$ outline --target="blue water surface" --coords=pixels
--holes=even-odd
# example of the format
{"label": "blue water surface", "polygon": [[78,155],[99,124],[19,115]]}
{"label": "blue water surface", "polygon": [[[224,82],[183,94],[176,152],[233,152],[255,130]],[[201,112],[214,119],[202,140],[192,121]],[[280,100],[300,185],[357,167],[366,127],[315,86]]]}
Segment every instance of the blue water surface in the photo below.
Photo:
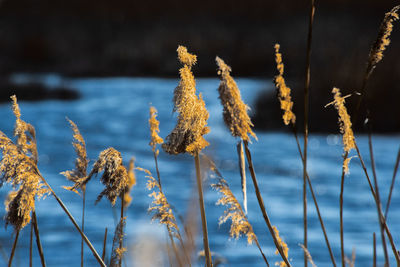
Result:
{"label": "blue water surface", "polygon": [[[39,81],[50,87],[62,85],[75,88],[83,96],[77,101],[66,101],[20,102],[22,118],[36,127],[40,171],[80,223],[83,198],[61,187],[72,184],[59,173],[74,168],[75,153],[71,144],[72,135],[66,116],[77,124],[86,141],[87,151],[92,164],[102,150],[112,146],[121,152],[126,164],[132,156],[136,158],[136,165],[150,170],[155,174],[153,154],[149,145],[149,105],[158,108],[160,124],[160,136],[165,137],[173,128],[176,122],[176,115],[172,113],[173,90],[178,84],[178,79],[144,78],[64,78],[57,75],[32,76],[19,74],[13,76],[14,81],[21,83]],[[270,218],[289,247],[289,258],[294,266],[303,266],[303,252],[299,245],[303,242],[302,165],[293,136],[288,133],[256,131],[258,141],[253,140],[250,146],[259,185]],[[376,208],[358,158],[353,158],[350,165],[350,175],[346,176],[344,200],[344,225],[345,253],[349,258],[354,248],[356,253],[356,266],[372,266],[373,245],[372,240],[373,232],[377,233],[378,262],[383,266],[383,256]],[[308,169],[336,260],[340,265],[339,200],[342,155],[341,136],[335,133],[310,136]],[[126,240],[127,251],[126,266],[169,266],[168,256],[164,253],[167,235],[164,228],[153,222],[147,210],[151,201],[144,174],[136,171],[137,183],[132,192],[133,200],[127,211]],[[80,236],[52,196],[36,202],[36,209],[44,252],[48,266],[80,266]],[[209,123],[211,131],[205,138],[211,143],[203,152],[213,158],[238,200],[242,200],[236,148],[237,139],[231,136],[222,119],[222,110],[217,93],[218,79],[197,79],[197,88],[202,94],[210,114]],[[218,218],[224,213],[224,207],[215,205],[220,195],[208,186],[216,179],[207,174],[205,184],[205,199],[210,245],[215,257],[224,258],[223,266],[265,266],[256,245],[247,245],[245,237],[238,240],[229,238],[230,222],[219,225]],[[193,203],[197,202],[194,164],[193,158],[188,155],[171,156],[160,150],[159,165],[164,192],[179,216],[199,221],[199,210]],[[119,217],[119,202],[114,210],[105,198],[95,206],[95,200],[104,187],[96,177],[88,184],[85,226],[85,232],[98,251],[102,251],[104,232],[108,228],[107,258],[109,258],[114,229]],[[375,157],[381,195],[385,206],[399,144],[399,135],[375,135],[373,139]],[[275,254],[275,248],[259,208],[251,180],[248,173],[248,216],[264,252],[272,265],[281,258]],[[332,266],[312,199],[308,192],[308,241],[309,250],[317,266]],[[244,100],[251,108],[260,92],[272,89],[271,80],[237,79]],[[388,223],[396,243],[400,244],[400,195],[395,186],[389,214]],[[14,266],[28,266],[30,226],[22,230],[14,262]],[[15,119],[10,108],[10,103],[0,104],[0,130],[11,136]],[[9,257],[14,235],[10,226],[0,231],[1,256]],[[366,163],[370,167],[367,137],[361,135],[356,138]],[[96,261],[89,250],[85,247],[85,266],[98,266]],[[201,224],[197,224],[197,252],[202,249]],[[0,191],[0,198],[4,201],[10,188],[7,184]],[[34,266],[40,266],[40,259],[34,248]],[[389,245],[390,263],[395,264]],[[6,214],[3,207],[0,211],[0,218]]]}

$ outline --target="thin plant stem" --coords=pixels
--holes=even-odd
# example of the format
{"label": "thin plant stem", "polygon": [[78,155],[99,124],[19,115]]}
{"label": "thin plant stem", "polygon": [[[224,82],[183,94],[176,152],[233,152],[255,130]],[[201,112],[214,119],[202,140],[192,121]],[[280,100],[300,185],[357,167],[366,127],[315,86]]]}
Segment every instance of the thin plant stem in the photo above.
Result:
{"label": "thin plant stem", "polygon": [[[309,108],[309,98],[310,76],[311,55],[312,33],[313,25],[315,10],[315,0],[311,0],[308,32],[307,43],[305,80],[304,95],[304,144],[303,175],[303,216],[304,238],[304,247],[307,248],[307,198],[306,183],[307,161],[308,132]],[[306,252],[304,252],[304,266],[307,267],[308,263],[307,256]]]}
{"label": "thin plant stem", "polygon": [[391,198],[395,182],[395,180],[396,176],[400,161],[400,148],[399,148],[395,165],[393,174],[390,188],[387,202],[385,212],[385,217],[387,221],[388,211],[390,206],[391,200]]}
{"label": "thin plant stem", "polygon": [[158,164],[158,159],[156,151],[153,151],[154,161],[155,159],[155,165],[157,176],[158,181],[160,186],[160,190],[162,187],[160,175]]}
{"label": "thin plant stem", "polygon": [[103,244],[102,257],[103,262],[104,262],[106,253],[106,248],[107,238],[107,234],[108,230],[106,226],[103,240]]}
{"label": "thin plant stem", "polygon": [[57,195],[51,187],[47,182],[45,178],[41,175],[38,169],[36,169],[37,173],[40,177],[43,182],[48,188],[60,206],[64,211],[68,217],[82,237],[87,245],[90,249],[92,251],[93,255],[101,266],[106,267],[105,263],[103,261],[87,237],[82,231],[72,215],[67,208],[60,198]]}
{"label": "thin plant stem", "polygon": [[[166,238],[165,247],[167,254],[169,262],[169,266],[171,267],[173,266],[172,263],[173,263],[172,259],[172,255],[171,255],[169,243],[167,239]],[[170,232],[166,231],[167,236],[169,237],[169,233]]]}
{"label": "thin plant stem", "polygon": [[261,247],[259,243],[257,238],[254,240],[259,250],[262,255],[263,258],[265,262],[268,267],[270,266],[268,261],[264,253],[263,252]]}
{"label": "thin plant stem", "polygon": [[[380,211],[379,218],[385,230],[390,242],[394,256],[395,256],[397,264],[397,266],[400,266],[400,257],[398,253],[391,233],[388,226],[387,225],[385,218],[382,213]],[[378,200],[375,192],[368,174],[367,169],[364,162],[360,152],[357,144],[355,142],[355,146],[357,153],[358,157],[362,166],[362,168],[365,174],[365,176],[367,180],[376,205],[380,205],[379,200]]]}
{"label": "thin plant stem", "polygon": [[[340,201],[339,199],[340,205],[340,233],[341,253],[341,257],[342,267],[346,267],[345,262],[344,243],[344,234],[343,227],[344,229],[343,220],[343,202],[344,188],[345,170],[346,169],[342,168],[341,182],[340,197]],[[345,152],[343,159],[344,163],[348,157],[348,152]]]}
{"label": "thin plant stem", "polygon": [[179,255],[179,253],[176,247],[176,245],[173,239],[173,236],[171,234],[169,228],[168,230],[168,234],[170,239],[171,245],[174,251],[177,262],[178,260],[178,265],[181,267],[183,266],[183,264]]}
{"label": "thin plant stem", "polygon": [[248,148],[248,142],[244,141],[245,150],[249,169],[252,179],[255,190],[256,196],[262,213],[265,221],[272,237],[276,247],[283,260],[286,264],[288,267],[292,267],[283,251],[282,247],[279,243],[274,230],[273,229],[268,215],[266,211],[264,203],[259,189],[258,184],[255,173],[250,151]]}
{"label": "thin plant stem", "polygon": [[12,248],[11,253],[9,258],[8,267],[11,267],[12,265],[13,258],[15,254],[15,252],[17,245],[18,240],[20,231],[20,229],[18,229],[17,231],[16,229],[16,234]]}
{"label": "thin plant stem", "polygon": [[243,196],[243,206],[245,214],[247,214],[247,191],[245,166],[245,162],[243,146],[242,144],[243,142],[241,139],[237,144],[237,149],[239,162],[239,167],[241,178],[241,184]]}
{"label": "thin plant stem", "polygon": [[[82,188],[82,223],[81,228],[83,233],[84,232],[85,220],[85,209],[86,191],[86,186],[85,184]],[[84,241],[82,237],[81,242],[81,267],[85,266],[84,265]]]}
{"label": "thin plant stem", "polygon": [[[125,191],[124,189],[120,196],[121,204],[120,218],[120,222],[122,222],[124,219],[124,208],[125,204],[124,197],[126,189]],[[120,251],[122,251],[123,245],[124,228],[122,224],[121,231],[121,238],[119,240],[119,247]],[[119,262],[119,267],[121,267],[123,259],[123,253]]]}
{"label": "thin plant stem", "polygon": [[[324,236],[329,252],[330,256],[333,266],[337,267],[336,266],[336,262],[331,248],[327,234],[322,217],[320,213],[320,212],[318,204],[312,185],[311,181],[307,172],[306,173],[306,177],[313,200],[317,213]],[[300,146],[299,140],[297,134],[294,127],[293,128],[293,132],[295,136],[296,141],[299,153],[302,159],[303,159],[303,155]]]}
{"label": "thin plant stem", "polygon": [[36,239],[36,243],[37,245],[38,251],[41,261],[42,267],[46,267],[46,265],[43,250],[41,243],[39,231],[37,218],[36,213],[34,210],[32,213],[32,222]]}
{"label": "thin plant stem", "polygon": [[29,266],[32,267],[32,255],[33,257],[32,253],[33,239],[33,224],[31,224],[30,231],[30,238],[29,253]]}
{"label": "thin plant stem", "polygon": [[[378,220],[382,211],[381,203],[378,184],[377,180],[376,167],[373,151],[372,140],[371,133],[371,129],[369,129],[368,134],[368,142],[370,154],[371,165],[373,174],[375,191],[377,200],[379,204],[378,206],[377,204]],[[385,263],[384,267],[389,266],[389,258],[386,243],[386,239],[384,233],[384,231],[381,220],[379,220],[380,222],[380,229],[381,233],[382,245],[383,250],[385,259]]]}
{"label": "thin plant stem", "polygon": [[373,236],[373,267],[374,267],[378,266],[376,264],[376,235],[374,231]]}
{"label": "thin plant stem", "polygon": [[205,254],[206,264],[207,267],[212,267],[212,260],[209,246],[208,237],[207,224],[205,211],[203,195],[202,182],[200,167],[200,162],[198,153],[196,153],[194,157],[196,172],[196,177],[198,190],[199,198],[199,203],[200,207],[202,224],[203,238],[203,242]]}

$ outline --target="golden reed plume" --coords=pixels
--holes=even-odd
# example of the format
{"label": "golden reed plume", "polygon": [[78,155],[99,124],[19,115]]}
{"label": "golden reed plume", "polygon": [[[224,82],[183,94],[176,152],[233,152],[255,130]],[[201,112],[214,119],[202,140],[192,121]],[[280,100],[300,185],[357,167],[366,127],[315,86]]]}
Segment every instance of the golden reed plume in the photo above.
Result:
{"label": "golden reed plume", "polygon": [[136,178],[134,170],[135,169],[134,164],[134,158],[132,157],[129,163],[128,170],[128,182],[127,189],[124,194],[124,206],[127,207],[129,206],[132,200],[132,198],[130,194],[132,189],[135,184],[136,186]]}
{"label": "golden reed plume", "polygon": [[[342,97],[339,88],[334,87],[332,91],[334,95],[334,101],[326,105],[325,107],[329,105],[334,104],[334,105],[338,112],[339,117],[338,119],[339,121],[340,131],[343,136],[343,140],[344,152],[349,153],[353,149],[355,149],[355,140],[350,117],[345,106],[345,100],[349,95]],[[344,160],[343,167],[345,173],[348,173],[348,165],[351,159],[352,158],[347,158],[349,159]]]}
{"label": "golden reed plume", "polygon": [[[279,233],[278,229],[274,226],[272,226],[273,229],[275,233],[277,240],[277,241],[282,248],[283,252],[287,259],[288,257],[288,253],[289,249],[287,245],[281,238],[279,234]],[[278,262],[274,265],[279,265],[281,267],[285,267],[288,265],[283,261],[279,262]],[[276,256],[277,254],[278,256],[279,252],[277,249],[275,252]]]}
{"label": "golden reed plume", "polygon": [[31,220],[31,213],[35,208],[35,197],[39,198],[50,192],[48,188],[44,187],[37,166],[38,155],[36,147],[35,130],[33,126],[21,120],[21,113],[15,96],[11,96],[13,103],[12,109],[16,117],[14,133],[17,139],[16,144],[3,133],[0,130],[0,149],[3,155],[0,163],[1,185],[5,182],[11,184],[15,190],[18,186],[18,190],[10,192],[5,203],[7,213],[5,217],[6,224],[12,224],[17,231],[26,226]]}
{"label": "golden reed plume", "polygon": [[368,72],[372,71],[375,67],[383,58],[383,53],[386,48],[390,43],[390,39],[389,38],[393,29],[393,22],[399,19],[398,11],[400,7],[399,5],[394,7],[391,11],[386,13],[379,30],[378,36],[370,51],[369,56],[368,68]]}
{"label": "golden reed plume", "polygon": [[228,206],[224,213],[219,219],[219,224],[224,223],[230,219],[232,223],[230,229],[230,237],[238,239],[242,235],[246,235],[248,244],[252,244],[257,238],[250,223],[249,222],[241,206],[232,192],[229,187],[226,181],[222,178],[218,178],[218,183],[210,185],[222,194],[222,197],[218,200],[216,204],[219,205]]}
{"label": "golden reed plume", "polygon": [[210,144],[202,137],[209,132],[209,128],[207,126],[207,121],[209,114],[206,108],[201,94],[196,95],[196,83],[193,75],[191,71],[192,66],[196,63],[197,57],[187,52],[186,48],[180,45],[177,50],[178,54],[178,58],[183,65],[183,67],[179,70],[181,79],[179,84],[174,91],[174,96],[173,100],[174,104],[174,109],[178,114],[178,121],[175,127],[172,131],[166,138],[166,142],[162,146],[165,151],[170,154],[177,154],[187,152],[194,155]]}
{"label": "golden reed plume", "polygon": [[151,140],[149,144],[152,148],[152,152],[156,152],[156,148],[157,144],[161,144],[165,141],[157,134],[160,132],[159,127],[159,122],[156,117],[157,117],[157,110],[155,107],[151,106],[150,109],[150,115],[149,124],[150,128]]}
{"label": "golden reed plume", "polygon": [[274,82],[276,87],[278,91],[278,95],[280,102],[281,108],[284,113],[283,116],[283,120],[286,126],[290,123],[294,124],[296,120],[296,117],[292,110],[293,106],[293,101],[292,103],[290,92],[291,94],[291,88],[287,87],[283,76],[284,72],[284,65],[282,61],[282,55],[279,51],[281,45],[277,44],[275,46],[275,60],[277,65],[277,69],[279,74],[275,77]]}
{"label": "golden reed plume", "polygon": [[153,212],[152,220],[158,220],[162,224],[166,226],[168,231],[171,235],[181,239],[181,237],[177,223],[174,215],[170,205],[165,195],[162,191],[159,182],[154,178],[149,170],[140,167],[136,167],[136,169],[142,171],[146,173],[146,178],[148,178],[146,186],[148,190],[153,192],[149,196],[153,198],[153,200],[148,210],[149,212]]}
{"label": "golden reed plume", "polygon": [[[69,180],[76,183],[87,176],[87,169],[89,161],[87,157],[86,145],[84,139],[75,123],[67,118],[73,132],[73,146],[77,155],[75,162],[75,169],[60,173],[65,176]],[[78,193],[74,186],[68,187],[64,186],[65,189],[73,191]],[[78,188],[81,189],[83,188]]]}
{"label": "golden reed plume", "polygon": [[216,62],[219,68],[218,73],[220,76],[221,81],[219,87],[218,86],[219,97],[223,106],[223,115],[224,121],[234,137],[239,137],[245,141],[249,141],[250,137],[249,136],[250,134],[253,138],[257,139],[256,135],[251,129],[253,125],[250,118],[247,113],[249,107],[242,101],[239,89],[236,83],[230,74],[231,68],[220,58],[216,56]]}

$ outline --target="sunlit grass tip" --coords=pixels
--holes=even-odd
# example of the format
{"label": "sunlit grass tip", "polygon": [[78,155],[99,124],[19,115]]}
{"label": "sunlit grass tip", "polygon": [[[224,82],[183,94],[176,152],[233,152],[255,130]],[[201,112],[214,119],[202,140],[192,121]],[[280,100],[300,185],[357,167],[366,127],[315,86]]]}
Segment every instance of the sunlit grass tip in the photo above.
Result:
{"label": "sunlit grass tip", "polygon": [[[87,176],[87,169],[89,161],[87,157],[86,145],[85,141],[76,124],[71,120],[67,118],[73,132],[73,140],[72,144],[77,155],[75,162],[75,169],[67,171],[60,173],[63,175],[69,180],[75,183],[79,181]],[[73,191],[78,193],[74,186],[64,186],[65,189]]]}
{"label": "sunlit grass tip", "polygon": [[174,105],[174,109],[178,114],[178,120],[176,126],[166,138],[166,142],[162,146],[165,151],[170,154],[177,154],[187,152],[194,155],[210,144],[202,137],[209,132],[209,128],[207,126],[207,121],[209,114],[206,108],[201,94],[196,95],[196,83],[191,68],[196,62],[197,59],[195,55],[188,53],[186,48],[180,45],[177,50],[179,59],[183,66],[179,71],[181,80],[175,90],[173,99]]}
{"label": "sunlit grass tip", "polygon": [[127,189],[124,194],[124,203],[125,207],[129,206],[132,200],[131,192],[134,185],[135,187],[136,183],[136,179],[134,162],[134,158],[132,157],[129,163],[128,170],[128,182]]}
{"label": "sunlit grass tip", "polygon": [[232,192],[229,187],[227,183],[223,178],[219,178],[217,183],[210,185],[222,194],[221,198],[219,198],[216,204],[226,206],[227,208],[224,213],[219,219],[219,224],[223,224],[229,220],[231,220],[231,225],[229,233],[230,233],[230,237],[238,239],[242,235],[246,235],[248,244],[252,244],[257,238],[250,223],[249,222],[241,206]]}
{"label": "sunlit grass tip", "polygon": [[234,137],[240,137],[242,140],[249,141],[250,138],[249,135],[258,140],[255,134],[252,130],[253,125],[249,116],[247,112],[249,108],[243,101],[240,94],[240,91],[234,79],[230,74],[232,68],[226,64],[220,57],[216,57],[216,62],[218,66],[218,74],[221,80],[218,88],[219,96],[221,103],[223,107],[223,115],[224,121]]}
{"label": "sunlit grass tip", "polygon": [[[281,247],[283,251],[287,259],[288,257],[288,255],[289,249],[287,245],[282,239],[279,234],[279,232],[276,226],[272,226],[273,229],[275,233],[277,240],[277,241]],[[288,265],[283,261],[279,261],[281,262],[277,262],[274,264],[281,267],[285,267]],[[277,251],[276,249],[275,254],[279,254],[278,249]]]}
{"label": "sunlit grass tip", "polygon": [[283,76],[284,72],[284,65],[282,59],[282,54],[279,52],[280,46],[279,44],[275,44],[275,59],[277,66],[278,75],[274,77],[274,82],[276,87],[278,91],[278,96],[280,103],[281,108],[284,113],[283,118],[285,125],[289,125],[289,123],[295,124],[296,117],[292,110],[293,106],[293,103],[291,99],[291,89],[286,85],[285,80]]}
{"label": "sunlit grass tip", "polygon": [[156,148],[157,144],[161,144],[164,142],[163,138],[162,138],[158,135],[160,131],[159,128],[159,123],[160,123],[157,119],[157,110],[155,107],[151,106],[150,109],[150,116],[149,120],[150,132],[150,141],[149,145],[152,147],[152,151],[155,152],[156,152]]}

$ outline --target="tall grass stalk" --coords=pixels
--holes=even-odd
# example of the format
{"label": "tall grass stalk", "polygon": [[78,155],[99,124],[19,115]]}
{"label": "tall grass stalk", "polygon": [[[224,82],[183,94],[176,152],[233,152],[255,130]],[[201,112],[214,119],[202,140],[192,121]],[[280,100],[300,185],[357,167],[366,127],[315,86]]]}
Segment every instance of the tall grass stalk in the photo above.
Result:
{"label": "tall grass stalk", "polygon": [[[374,182],[375,191],[376,195],[379,205],[377,205],[378,220],[380,218],[380,214],[382,214],[382,209],[378,183],[377,179],[376,168],[375,160],[373,150],[372,142],[371,129],[369,129],[368,134],[368,143],[369,147],[371,164]],[[386,240],[383,227],[381,220],[379,220],[380,224],[379,223],[380,228],[382,245],[383,250],[385,259],[385,266],[389,266],[389,258],[387,249]],[[367,125],[370,126],[370,124]]]}
{"label": "tall grass stalk", "polygon": [[245,160],[244,155],[243,144],[243,140],[239,140],[241,141],[238,141],[237,146],[239,168],[241,177],[241,184],[243,196],[243,206],[245,214],[247,214],[247,192],[246,175]]}
{"label": "tall grass stalk", "polygon": [[19,236],[20,232],[20,229],[17,229],[16,232],[15,238],[13,244],[10,256],[9,258],[8,267],[11,267],[12,266],[12,262],[15,254],[16,249]]}
{"label": "tall grass stalk", "polygon": [[[309,93],[311,70],[310,72],[311,59],[311,55],[312,33],[313,25],[315,10],[315,0],[311,0],[310,6],[310,10],[309,21],[307,42],[306,59],[305,77],[304,96],[304,145],[303,150],[304,154],[303,165],[303,227],[304,231],[303,242],[305,248],[307,249],[308,245],[307,230],[307,196],[306,183],[307,161],[307,155],[308,137],[309,103]],[[305,249],[304,254],[304,266],[307,267],[308,263],[306,251]]]}
{"label": "tall grass stalk", "polygon": [[[85,224],[85,212],[86,190],[86,186],[85,184],[82,188],[82,219],[81,226],[82,232],[84,232]],[[81,242],[81,267],[85,266],[84,265],[84,240],[82,237]]]}
{"label": "tall grass stalk", "polygon": [[36,239],[36,242],[42,266],[43,267],[47,266],[46,265],[43,250],[41,242],[40,237],[39,231],[37,218],[36,213],[34,210],[32,213],[32,224],[34,231]]}
{"label": "tall grass stalk", "polygon": [[203,191],[201,173],[199,155],[197,152],[194,157],[196,172],[196,178],[198,191],[201,216],[202,225],[203,237],[203,242],[207,267],[212,267],[212,263],[211,254],[209,246],[208,235],[206,216],[205,212],[203,195]]}
{"label": "tall grass stalk", "polygon": [[377,266],[376,257],[377,259],[376,254],[376,235],[374,231],[373,236],[373,267],[376,267]]}
{"label": "tall grass stalk", "polygon": [[291,265],[284,252],[281,245],[280,244],[274,230],[268,215],[266,211],[265,207],[261,193],[259,189],[253,164],[250,151],[248,147],[248,141],[244,141],[244,143],[245,151],[249,169],[252,179],[255,190],[256,196],[262,213],[265,221],[272,237],[276,247],[281,257],[288,267],[292,266]]}
{"label": "tall grass stalk", "polygon": [[[346,171],[344,167],[342,167],[341,183],[340,190],[339,204],[340,206],[340,241],[341,253],[341,257],[342,267],[345,267],[345,262],[344,243],[344,235],[343,226],[344,228],[343,221],[343,203],[344,187],[344,183]],[[344,159],[344,161],[346,161],[348,156],[348,152],[345,152]],[[344,162],[342,166],[345,166]]]}
{"label": "tall grass stalk", "polygon": [[388,196],[388,199],[386,204],[385,215],[386,221],[388,217],[389,206],[390,208],[391,198],[395,182],[396,176],[400,161],[400,147],[398,151],[398,152],[394,169],[392,179]]}
{"label": "tall grass stalk", "polygon": [[105,259],[106,252],[107,236],[108,229],[106,226],[103,240],[102,258],[101,256],[101,258],[103,261],[104,263]]}
{"label": "tall grass stalk", "polygon": [[[384,215],[380,211],[379,218],[379,219],[384,228],[387,235],[389,239],[392,249],[394,255],[398,266],[400,266],[400,257],[397,251],[398,251],[396,247],[391,233],[385,219]],[[373,187],[366,167],[358,147],[355,143],[355,148],[357,152],[357,154],[366,178],[368,182],[372,196],[373,196],[376,205],[379,206],[381,205],[376,195],[375,191]]]}

